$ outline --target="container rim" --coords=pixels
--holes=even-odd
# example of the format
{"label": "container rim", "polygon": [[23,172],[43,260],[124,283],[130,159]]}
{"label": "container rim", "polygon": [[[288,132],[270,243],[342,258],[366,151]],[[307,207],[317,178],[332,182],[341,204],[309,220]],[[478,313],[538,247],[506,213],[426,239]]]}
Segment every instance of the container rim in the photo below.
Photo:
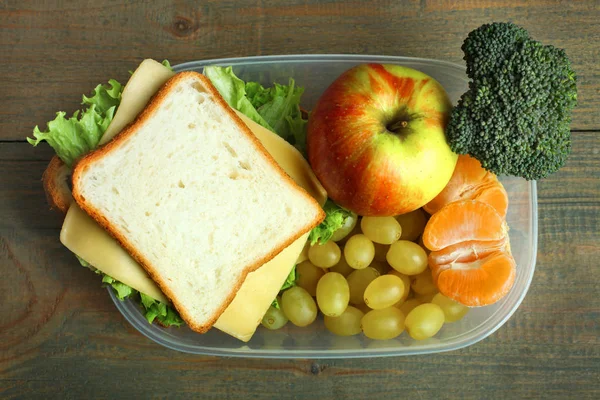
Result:
{"label": "container rim", "polygon": [[206,65],[225,65],[230,66],[242,64],[247,65],[289,62],[299,63],[322,62],[392,62],[409,61],[413,63],[421,63],[429,65],[434,64],[442,65],[463,71],[466,71],[466,67],[449,61],[415,57],[375,55],[343,54],[337,54],[318,53],[314,54],[305,54],[273,55],[221,58],[191,61],[182,63],[172,66],[173,70],[177,72]]}
{"label": "container rim", "polygon": [[[209,346],[193,345],[173,341],[154,325],[150,324],[142,317],[140,322],[140,313],[133,301],[120,301],[109,286],[107,290],[116,307],[130,324],[143,335],[155,342],[170,349],[185,353],[218,356],[256,358],[293,359],[301,358],[318,359],[347,359],[415,355],[439,353],[460,349],[477,343],[491,335],[504,325],[521,304],[529,289],[534,275],[537,255],[538,227],[537,181],[529,181],[530,236],[528,246],[531,250],[529,262],[531,267],[524,279],[523,291],[513,300],[508,309],[499,307],[485,320],[475,328],[454,337],[439,348],[421,345],[397,348],[358,349],[298,350],[275,350],[255,349],[243,345],[239,348],[225,349],[217,349]],[[433,59],[397,56],[341,54],[293,54],[289,55],[276,55],[226,58],[191,61],[174,65],[172,69],[176,72],[197,68],[208,65],[225,65],[229,66],[277,63],[345,62],[409,62],[413,64],[423,64],[429,66],[436,64],[464,73],[465,67],[451,62]],[[490,323],[493,329],[486,330]]]}

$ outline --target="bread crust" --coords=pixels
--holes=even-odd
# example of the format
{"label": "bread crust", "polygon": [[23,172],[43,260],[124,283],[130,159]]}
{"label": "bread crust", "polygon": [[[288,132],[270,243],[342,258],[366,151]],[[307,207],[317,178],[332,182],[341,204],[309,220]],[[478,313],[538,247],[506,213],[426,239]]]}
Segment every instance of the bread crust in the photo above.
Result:
{"label": "bread crust", "polygon": [[[108,143],[78,160],[73,169],[72,181],[73,185],[73,196],[78,205],[112,235],[131,256],[142,266],[170,300],[191,329],[200,333],[204,333],[209,330],[232,301],[249,273],[255,270],[273,258],[297,239],[316,226],[325,218],[325,214],[317,201],[291,179],[267,151],[252,132],[235,113],[229,106],[214,87],[208,78],[198,72],[186,71],[177,74],[168,80],[151,99],[144,109],[131,124],[126,127]],[[212,316],[203,324],[194,323],[192,316],[188,314],[184,306],[170,289],[154,267],[116,228],[101,212],[86,201],[79,191],[79,183],[88,167],[95,162],[121,146],[129,136],[134,135],[139,127],[147,120],[153,116],[172,89],[181,81],[187,79],[194,79],[201,82],[203,87],[238,126],[241,132],[247,136],[262,155],[289,185],[290,190],[294,190],[314,206],[317,216],[277,248],[247,267],[241,272],[240,277],[228,295]]]}
{"label": "bread crust", "polygon": [[70,172],[69,168],[56,154],[51,160],[43,174],[42,179],[46,197],[51,209],[60,211],[64,215],[66,214],[71,204],[74,200],[70,189],[67,183],[68,176]]}

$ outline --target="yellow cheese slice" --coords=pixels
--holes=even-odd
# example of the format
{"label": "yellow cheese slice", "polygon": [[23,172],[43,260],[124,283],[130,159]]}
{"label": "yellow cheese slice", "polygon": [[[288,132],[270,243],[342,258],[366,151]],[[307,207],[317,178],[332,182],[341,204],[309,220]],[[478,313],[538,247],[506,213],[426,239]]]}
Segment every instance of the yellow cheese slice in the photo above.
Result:
{"label": "yellow cheese slice", "polygon": [[150,59],[145,59],[133,73],[123,90],[121,96],[121,101],[114,117],[101,139],[98,145],[104,145],[130,123],[134,120],[137,115],[142,111],[150,99],[166,81],[174,75],[174,73],[157,61]]}
{"label": "yellow cheese slice", "polygon": [[[307,241],[305,244],[305,245],[297,259],[296,263],[298,264],[306,260],[308,260],[308,251],[310,247],[310,243]],[[319,203],[322,205],[325,203]]]}
{"label": "yellow cheese slice", "polygon": [[308,232],[298,239],[271,260],[255,271],[249,274],[234,299],[215,323],[214,327],[245,342],[250,340],[268,309],[272,303],[295,263],[298,256],[307,240]]}
{"label": "yellow cheese slice", "polygon": [[[168,301],[157,286],[147,275],[144,269],[107,233],[89,216],[73,203],[68,212],[61,233],[61,241],[65,246],[103,272],[147,295],[162,301]],[[308,232],[294,242],[271,260],[255,271],[249,274],[232,302],[213,326],[243,341],[248,341],[254,333],[264,314],[272,302],[292,268],[302,257],[308,235]],[[174,74],[154,60],[144,60],[136,70],[124,89],[121,102],[116,115],[103,137],[102,144],[106,143],[135,118],[162,84]],[[307,162],[297,150],[279,136],[257,124],[239,112],[240,117],[248,126],[278,163],[291,178],[317,200],[322,205],[326,202],[327,194],[315,176]]]}
{"label": "yellow cheese slice", "polygon": [[78,207],[76,203],[72,203],[66,215],[60,234],[60,240],[68,249],[101,271],[117,280],[126,284],[139,291],[165,303],[169,302],[162,292],[141,266],[101,227],[86,213]]}
{"label": "yellow cheese slice", "polygon": [[[297,262],[305,246],[308,237],[307,233],[290,245],[274,258],[255,271],[249,274],[232,302],[213,326],[243,341],[250,340],[262,318],[288,276],[291,269]],[[327,194],[315,176],[306,160],[294,147],[277,135],[254,122],[242,114],[238,112],[239,116],[252,131],[275,160],[297,184],[302,187],[323,206],[327,198]]]}

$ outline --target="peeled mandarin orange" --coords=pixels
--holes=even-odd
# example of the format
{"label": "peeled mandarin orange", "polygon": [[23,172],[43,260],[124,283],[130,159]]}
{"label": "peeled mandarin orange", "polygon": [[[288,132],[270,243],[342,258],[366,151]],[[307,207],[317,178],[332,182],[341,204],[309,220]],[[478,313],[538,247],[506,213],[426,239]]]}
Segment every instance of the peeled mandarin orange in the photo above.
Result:
{"label": "peeled mandarin orange", "polygon": [[486,203],[474,200],[462,200],[448,204],[433,215],[426,225],[423,235],[423,243],[430,251],[438,251],[459,243],[473,241],[493,241],[504,240],[508,234],[508,228],[503,218],[493,207]]}
{"label": "peeled mandarin orange", "polygon": [[507,212],[508,206],[508,197],[506,191],[503,186],[500,182],[496,180],[492,185],[488,186],[481,191],[482,192],[478,194],[472,199],[481,201],[487,203],[491,205],[498,211],[501,216],[505,217]]}
{"label": "peeled mandarin orange", "polygon": [[505,249],[508,242],[508,237],[494,241],[471,241],[461,242],[447,247],[441,250],[436,251],[429,254],[428,259],[429,264],[446,264],[454,262],[467,263],[486,256],[493,252]]}
{"label": "peeled mandarin orange", "polygon": [[481,258],[464,263],[434,264],[430,265],[435,282],[440,292],[447,297],[469,307],[490,305],[496,302],[506,295],[513,286],[516,274],[516,267],[514,259],[508,251],[496,251]]}
{"label": "peeled mandarin orange", "polygon": [[446,205],[433,215],[424,230],[423,242],[431,251],[428,257],[428,262],[434,283],[443,295],[466,306],[482,306],[492,304],[504,297],[514,284],[516,269],[515,261],[511,254],[508,233],[508,227],[503,217],[489,204],[475,200],[461,200]]}
{"label": "peeled mandarin orange", "polygon": [[508,198],[504,188],[495,175],[489,172],[482,167],[479,161],[467,155],[460,155],[451,179],[444,189],[430,202],[422,208],[430,214],[434,214],[447,204],[457,201],[466,199],[483,201],[491,205],[504,217],[506,214],[508,203]]}

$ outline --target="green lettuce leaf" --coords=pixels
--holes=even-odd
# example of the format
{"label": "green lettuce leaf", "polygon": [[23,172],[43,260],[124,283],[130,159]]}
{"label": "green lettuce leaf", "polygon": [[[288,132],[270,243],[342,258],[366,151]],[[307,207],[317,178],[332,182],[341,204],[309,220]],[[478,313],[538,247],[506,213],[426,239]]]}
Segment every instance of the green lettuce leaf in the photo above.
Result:
{"label": "green lettuce leaf", "polygon": [[160,63],[171,71],[173,71],[173,69],[170,63],[167,59],[164,60]]}
{"label": "green lettuce leaf", "polygon": [[231,67],[204,67],[204,74],[208,77],[227,103],[233,108],[241,112],[255,122],[272,131],[274,130],[264,119],[258,112],[246,96],[245,83],[234,74]]}
{"label": "green lettuce leaf", "polygon": [[294,146],[305,155],[306,151],[306,121],[302,119],[302,114],[300,110],[300,99],[305,89],[295,86],[295,82],[291,77],[287,86],[276,83],[271,87],[267,88],[256,82],[244,82],[234,74],[231,67],[218,67],[212,66],[204,68],[204,73],[211,81],[229,105],[264,127],[276,133]]}
{"label": "green lettuce leaf", "polygon": [[152,323],[155,319],[164,326],[181,326],[184,322],[177,312],[171,306],[157,300],[140,292],[141,302],[146,311],[145,316],[149,323]]}
{"label": "green lettuce leaf", "polygon": [[[296,270],[296,266],[294,264],[294,266],[291,270],[282,286],[279,293],[280,294],[284,291],[294,286],[296,286],[296,282],[298,278]],[[280,306],[277,298],[275,298],[272,303],[271,305],[279,310]]]}
{"label": "green lettuce leaf", "polygon": [[33,134],[34,138],[27,138],[28,142],[36,147],[40,142],[45,141],[51,146],[62,161],[70,167],[77,158],[96,148],[103,134],[112,120],[116,109],[120,103],[122,88],[121,84],[115,80],[109,80],[108,85],[99,85],[95,88],[92,97],[83,96],[83,104],[87,106],[83,111],[77,111],[68,119],[65,112],[58,112],[56,118],[48,123],[46,131],[41,131],[37,125],[34,129]]}
{"label": "green lettuce leaf", "polygon": [[152,297],[138,291],[123,283],[116,280],[108,275],[104,274],[103,277],[102,282],[111,286],[120,300],[124,300],[128,298],[132,298],[138,295],[142,306],[144,310],[144,316],[151,324],[155,319],[165,327],[174,326],[181,326],[184,322],[176,311],[169,305],[154,299]]}
{"label": "green lettuce leaf", "polygon": [[292,144],[296,144],[295,138],[291,131],[291,126],[295,121],[299,121],[303,122],[301,112],[299,107],[300,99],[305,89],[295,86],[295,82],[291,77],[287,86],[275,83],[272,87],[266,89],[254,82],[255,92],[254,96],[248,96],[252,104],[260,114],[276,133]]}
{"label": "green lettuce leaf", "polygon": [[309,240],[312,246],[317,243],[323,244],[330,240],[335,231],[343,226],[345,221],[352,213],[336,204],[332,200],[328,199],[323,207],[326,214],[325,219],[315,228],[310,232],[308,241]]}
{"label": "green lettuce leaf", "polygon": [[102,274],[102,272],[98,270],[89,263],[82,258],[75,254],[76,257],[82,266],[85,267],[98,274]]}
{"label": "green lettuce leaf", "polygon": [[272,302],[271,306],[275,308],[280,309],[280,305],[278,300],[277,297],[272,301]]}
{"label": "green lettuce leaf", "polygon": [[158,319],[161,324],[166,327],[174,326],[178,327],[185,324],[183,320],[180,316],[178,312],[171,306],[166,307],[167,312],[166,316],[158,316]]}
{"label": "green lettuce leaf", "polygon": [[297,150],[307,158],[306,141],[307,129],[307,125],[308,121],[304,119],[300,118],[293,117],[287,117],[286,120],[288,124],[289,134],[287,141],[295,146]]}
{"label": "green lettuce leaf", "polygon": [[117,296],[118,299],[122,301],[129,298],[136,299],[139,297],[140,302],[144,310],[144,315],[150,324],[156,319],[160,324],[166,327],[173,326],[181,326],[184,322],[175,309],[170,305],[166,304],[140,292],[102,272],[94,267],[82,258],[76,255],[81,265],[102,276],[102,282],[107,285],[111,286]]}
{"label": "green lettuce leaf", "polygon": [[281,291],[285,290],[292,287],[296,285],[297,276],[296,271],[296,266],[294,266],[291,270],[283,285],[282,286]]}
{"label": "green lettuce leaf", "polygon": [[[91,97],[83,96],[82,104],[88,106],[82,111],[77,111],[69,118],[65,118],[66,112],[58,112],[56,118],[48,123],[48,130],[43,132],[36,126],[34,130],[34,139],[27,138],[29,143],[36,146],[42,141],[47,141],[57,154],[70,167],[74,160],[96,148],[103,134],[112,120],[115,112],[120,103],[123,87],[118,81],[110,79],[107,85],[97,85]],[[176,311],[170,306],[142,293],[102,272],[82,258],[76,255],[81,265],[102,276],[102,283],[111,286],[120,300],[139,296],[144,310],[146,319],[150,322],[157,320],[164,326],[181,326],[184,322]],[[172,70],[168,60],[164,60],[161,64]]]}
{"label": "green lettuce leaf", "polygon": [[[246,96],[250,101],[253,106],[257,109],[264,105],[271,99],[271,95],[270,90],[264,88],[260,83],[256,82],[246,82],[245,85]],[[233,72],[230,73],[233,74]]]}
{"label": "green lettuce leaf", "polygon": [[115,291],[117,296],[120,300],[124,300],[136,292],[134,289],[127,285],[118,281],[106,274],[103,274],[102,282],[111,286]]}
{"label": "green lettuce leaf", "polygon": [[111,109],[113,112],[120,103],[123,86],[118,81],[111,79],[107,85],[98,84],[94,90],[92,97],[83,96],[82,104],[90,106],[95,106],[95,111],[102,116],[107,116]]}

